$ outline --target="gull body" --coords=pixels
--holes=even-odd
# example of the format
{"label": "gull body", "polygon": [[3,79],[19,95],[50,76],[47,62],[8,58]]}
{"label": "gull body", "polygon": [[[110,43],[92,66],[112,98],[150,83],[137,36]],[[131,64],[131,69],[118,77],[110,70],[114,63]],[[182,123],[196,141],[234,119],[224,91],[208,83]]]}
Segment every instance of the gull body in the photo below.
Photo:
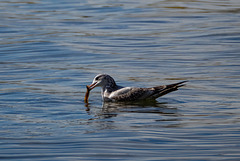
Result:
{"label": "gull body", "polygon": [[153,100],[164,95],[173,91],[177,91],[179,87],[184,86],[185,81],[180,82],[178,83],[160,86],[151,87],[151,88],[130,87],[124,87],[117,85],[115,81],[110,75],[104,74],[98,74],[93,80],[92,84],[88,86],[90,90],[91,90],[96,87],[101,87],[101,93],[103,101],[108,102],[129,101],[135,101],[152,99]]}

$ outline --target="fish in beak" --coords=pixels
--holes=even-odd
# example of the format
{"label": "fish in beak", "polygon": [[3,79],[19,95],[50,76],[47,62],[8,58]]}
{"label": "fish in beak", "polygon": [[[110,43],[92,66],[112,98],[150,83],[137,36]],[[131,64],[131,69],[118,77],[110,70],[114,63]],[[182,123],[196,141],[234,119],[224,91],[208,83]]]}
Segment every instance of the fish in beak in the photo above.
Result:
{"label": "fish in beak", "polygon": [[92,85],[87,86],[89,90],[89,91],[96,87],[97,83],[98,82],[95,82],[91,84]]}

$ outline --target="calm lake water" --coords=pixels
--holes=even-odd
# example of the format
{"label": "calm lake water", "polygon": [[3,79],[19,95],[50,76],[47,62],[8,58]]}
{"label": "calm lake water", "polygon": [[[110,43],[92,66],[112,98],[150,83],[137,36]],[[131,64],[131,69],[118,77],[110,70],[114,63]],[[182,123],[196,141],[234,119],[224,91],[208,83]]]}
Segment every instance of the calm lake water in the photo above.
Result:
{"label": "calm lake water", "polygon": [[[0,160],[7,160],[117,160],[240,160],[240,0],[152,0],[143,1],[135,0],[84,0],[80,1],[76,0],[1,0],[0,5],[0,135]],[[186,86],[175,92],[160,98],[156,102],[124,104],[110,103],[103,104],[98,87],[91,92],[88,105],[84,104],[85,86],[91,83],[94,76],[99,73],[107,73],[114,77],[119,85],[128,86],[148,87],[173,83],[184,80],[189,80]]]}

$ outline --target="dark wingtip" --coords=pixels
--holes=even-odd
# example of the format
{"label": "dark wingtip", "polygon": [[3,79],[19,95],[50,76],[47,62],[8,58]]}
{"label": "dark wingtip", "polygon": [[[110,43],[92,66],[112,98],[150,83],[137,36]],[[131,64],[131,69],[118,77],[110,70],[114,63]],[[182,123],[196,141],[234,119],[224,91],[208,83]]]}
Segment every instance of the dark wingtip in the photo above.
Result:
{"label": "dark wingtip", "polygon": [[186,85],[187,84],[181,84],[183,85],[178,85],[174,87],[177,88],[177,89]]}
{"label": "dark wingtip", "polygon": [[186,85],[182,83],[184,83],[188,82],[186,79],[186,81],[182,81],[177,83],[167,85],[167,88],[178,88]]}
{"label": "dark wingtip", "polygon": [[182,81],[178,83],[175,84],[182,84],[188,82],[188,80],[184,80],[186,81]]}
{"label": "dark wingtip", "polygon": [[177,89],[186,85],[187,84],[182,84],[188,82],[187,80],[185,81],[183,81],[178,83],[177,82],[175,86]]}

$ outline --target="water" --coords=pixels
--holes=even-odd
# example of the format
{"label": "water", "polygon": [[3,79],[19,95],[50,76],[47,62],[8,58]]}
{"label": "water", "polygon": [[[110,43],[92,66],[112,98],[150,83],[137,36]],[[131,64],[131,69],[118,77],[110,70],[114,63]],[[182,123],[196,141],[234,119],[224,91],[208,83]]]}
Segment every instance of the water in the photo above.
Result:
{"label": "water", "polygon": [[[136,160],[240,160],[240,92],[240,2],[236,0],[229,0],[225,1],[217,0],[157,1],[153,0],[143,1],[129,1],[91,0],[81,1],[71,0],[47,1],[43,0],[27,1],[9,0],[0,2],[0,119],[0,160]],[[126,86],[152,86],[173,83],[183,80],[189,80],[186,86],[175,92],[158,99],[154,102],[134,103],[130,104],[102,103],[99,88],[91,91],[88,107],[84,103],[85,85],[90,84],[94,76],[99,73],[107,73],[113,76],[119,84]]]}

